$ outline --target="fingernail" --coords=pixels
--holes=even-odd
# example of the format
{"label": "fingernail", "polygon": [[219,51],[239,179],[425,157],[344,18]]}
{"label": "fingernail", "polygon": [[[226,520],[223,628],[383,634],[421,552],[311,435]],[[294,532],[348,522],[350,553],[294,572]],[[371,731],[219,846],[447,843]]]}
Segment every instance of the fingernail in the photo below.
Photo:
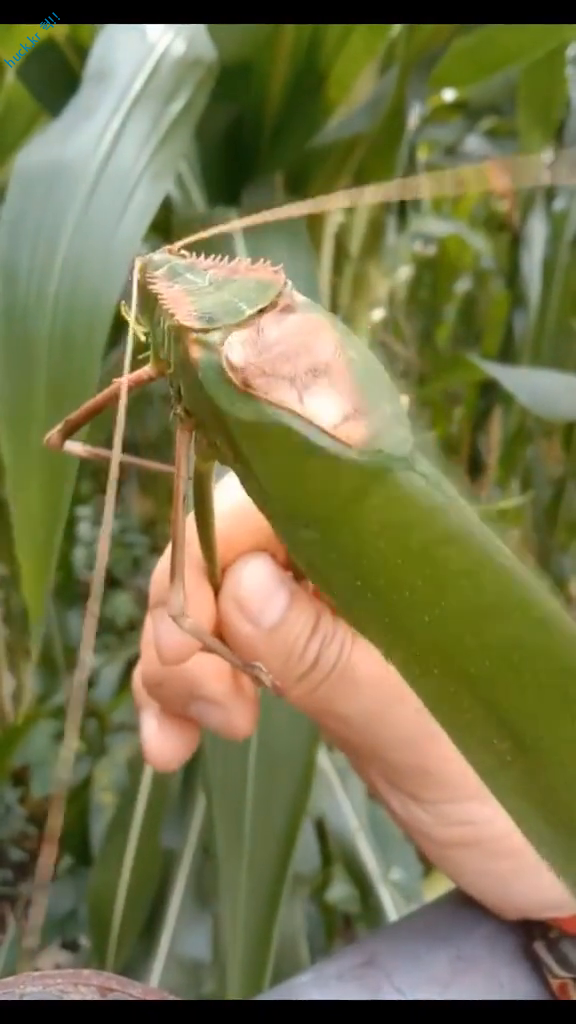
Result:
{"label": "fingernail", "polygon": [[220,704],[206,699],[198,699],[191,702],[187,708],[187,715],[198,723],[201,727],[216,731],[220,728],[223,720],[228,714],[227,709]]}
{"label": "fingernail", "polygon": [[245,560],[244,564],[238,567],[238,574],[236,582],[236,604],[241,613],[251,624],[259,629],[270,629],[276,626],[285,614],[291,599],[291,586],[289,578],[271,557],[263,553],[251,556]]}

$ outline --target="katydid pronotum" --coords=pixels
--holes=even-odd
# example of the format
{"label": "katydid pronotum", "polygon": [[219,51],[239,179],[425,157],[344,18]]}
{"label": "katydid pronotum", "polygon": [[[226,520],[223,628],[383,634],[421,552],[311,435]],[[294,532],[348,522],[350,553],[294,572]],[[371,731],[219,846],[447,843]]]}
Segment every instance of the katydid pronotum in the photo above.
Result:
{"label": "katydid pronotum", "polygon": [[[562,793],[543,782],[554,741],[540,731],[540,706],[533,682],[539,665],[545,675],[547,650],[554,646],[557,681],[555,700],[565,702],[567,730],[576,718],[576,632],[567,615],[485,525],[436,468],[417,449],[403,402],[379,361],[336,318],[295,290],[279,266],[191,254],[184,247],[214,235],[360,205],[488,191],[572,184],[576,178],[576,152],[568,150],[548,160],[538,155],[516,157],[351,189],[243,217],[206,230],[135,261],[129,337],[136,334],[150,345],[150,365],[127,373],[49,432],[45,444],[84,458],[108,459],[111,453],[72,441],[73,435],[106,407],[120,402],[109,480],[117,480],[120,461],[174,474],[169,613],[183,630],[264,686],[275,687],[264,666],[244,663],[218,639],[206,633],[187,617],[184,584],[185,511],[191,444],[196,448],[193,475],[194,509],[208,574],[215,590],[219,584],[211,496],[214,462],[230,466],[284,541],[299,576],[311,580],[352,624],[395,662],[433,713],[458,742],[466,732],[463,751],[530,838],[571,886],[576,887],[575,857],[557,855],[559,834],[567,851],[573,848],[572,777]],[[127,393],[165,375],[170,383],[176,426],[174,468],[121,454],[121,434]],[[47,820],[28,925],[30,949],[38,939],[55,860],[71,763],[69,756],[54,793],[58,808]],[[475,677],[468,658],[466,623],[498,618],[499,610],[507,629],[486,631],[486,659],[503,661],[513,691],[503,712],[488,680]],[[69,716],[63,745],[75,750],[92,650],[88,641],[78,660],[76,711]],[[515,705],[529,712],[531,757],[510,763],[508,750],[515,737]],[[502,752],[498,774],[485,759],[483,745],[460,726],[473,715],[482,722],[481,737],[491,731]],[[362,536],[342,527],[341,508],[353,504],[362,511]],[[457,645],[447,639],[449,622],[465,629]],[[103,567],[94,572],[91,595],[102,589]],[[534,620],[534,644],[526,643],[526,620]],[[529,805],[534,788],[547,795],[536,807]],[[296,496],[289,482],[295,471],[302,483]],[[96,600],[90,614],[99,615]]]}

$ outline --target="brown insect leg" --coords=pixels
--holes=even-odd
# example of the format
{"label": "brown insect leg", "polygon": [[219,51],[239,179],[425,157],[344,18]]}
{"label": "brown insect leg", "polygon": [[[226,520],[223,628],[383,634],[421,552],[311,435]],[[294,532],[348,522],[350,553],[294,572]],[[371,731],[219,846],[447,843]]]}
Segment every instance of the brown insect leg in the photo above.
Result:
{"label": "brown insect leg", "polygon": [[[117,378],[111,384],[66,417],[46,434],[43,442],[46,446],[55,450],[61,450],[66,440],[71,437],[95,418],[100,413],[118,401],[120,394],[121,378]],[[139,389],[164,375],[162,371],[149,364],[128,374],[127,385],[128,392]]]}
{"label": "brown insect leg", "polygon": [[[112,455],[108,450],[69,440],[79,430],[85,426],[108,407],[118,402],[122,378],[117,378],[107,387],[66,417],[45,435],[44,444],[52,450],[61,450],[80,458],[109,461]],[[127,380],[128,392],[139,389],[165,375],[163,370],[149,364],[130,373]],[[141,468],[168,473],[173,472],[173,466],[124,454],[120,458],[123,464],[130,464]]]}
{"label": "brown insect leg", "polygon": [[175,470],[171,528],[170,582],[167,609],[169,617],[186,633],[201,643],[204,650],[217,655],[242,672],[252,677],[259,686],[274,689],[274,682],[263,667],[255,663],[248,663],[239,658],[230,648],[194,622],[186,613],[185,572],[185,555],[187,492],[189,473],[189,461],[193,432],[193,427],[189,423],[179,422],[176,433],[175,460]]}
{"label": "brown insect leg", "polygon": [[213,489],[215,462],[210,445],[197,429],[194,438],[193,501],[194,514],[199,541],[208,577],[215,594],[219,591],[221,583],[221,574],[218,562],[215,528]]}
{"label": "brown insect leg", "polygon": [[[77,441],[67,440],[61,450],[76,457],[88,460],[108,462],[111,458],[111,450],[93,446]],[[175,469],[171,464],[159,462],[123,453],[120,460],[122,465],[132,465],[140,469],[159,472],[172,475]]]}

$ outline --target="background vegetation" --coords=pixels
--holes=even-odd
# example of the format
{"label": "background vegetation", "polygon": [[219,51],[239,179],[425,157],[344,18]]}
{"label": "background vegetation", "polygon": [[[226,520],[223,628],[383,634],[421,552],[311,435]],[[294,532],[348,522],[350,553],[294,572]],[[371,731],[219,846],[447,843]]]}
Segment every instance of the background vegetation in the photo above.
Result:
{"label": "background vegetation", "polygon": [[[297,286],[341,315],[384,357],[444,454],[469,482],[483,515],[496,521],[520,556],[541,566],[572,611],[574,598],[576,384],[573,375],[550,375],[541,368],[574,371],[576,201],[570,188],[515,194],[497,159],[512,153],[575,145],[576,124],[576,26],[434,25],[57,26],[13,70],[2,61],[0,73],[0,809],[0,973],[11,974],[18,966],[19,927],[46,809],[94,556],[107,469],[55,456],[40,447],[44,431],[119,372],[125,332],[117,311],[135,254],[241,211],[399,175],[494,158],[494,192],[430,202],[371,208],[259,229],[218,245],[284,262]],[[365,791],[343,757],[319,743],[313,727],[291,711],[265,700],[258,739],[238,746],[208,737],[202,755],[172,779],[156,776],[141,765],[129,688],[151,569],[168,536],[169,482],[127,470],[123,477],[90,695],[39,964],[96,965],[151,982],[187,998],[252,995],[380,923],[392,921],[437,892],[442,883]],[[131,400],[125,449],[169,461],[172,441],[167,391],[161,385]],[[0,54],[9,58],[35,26],[2,25]],[[89,432],[93,443],[110,444],[111,417],[105,416]]]}

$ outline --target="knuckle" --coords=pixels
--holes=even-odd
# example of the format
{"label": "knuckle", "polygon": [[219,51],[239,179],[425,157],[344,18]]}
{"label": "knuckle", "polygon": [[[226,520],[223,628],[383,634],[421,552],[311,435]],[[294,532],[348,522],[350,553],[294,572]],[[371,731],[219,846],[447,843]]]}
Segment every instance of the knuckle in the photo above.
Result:
{"label": "knuckle", "polygon": [[292,648],[291,662],[294,667],[292,675],[294,692],[305,691],[308,697],[315,696],[338,674],[345,672],[352,658],[353,644],[353,634],[322,603],[314,601],[314,612],[307,618],[306,625],[297,633]]}

